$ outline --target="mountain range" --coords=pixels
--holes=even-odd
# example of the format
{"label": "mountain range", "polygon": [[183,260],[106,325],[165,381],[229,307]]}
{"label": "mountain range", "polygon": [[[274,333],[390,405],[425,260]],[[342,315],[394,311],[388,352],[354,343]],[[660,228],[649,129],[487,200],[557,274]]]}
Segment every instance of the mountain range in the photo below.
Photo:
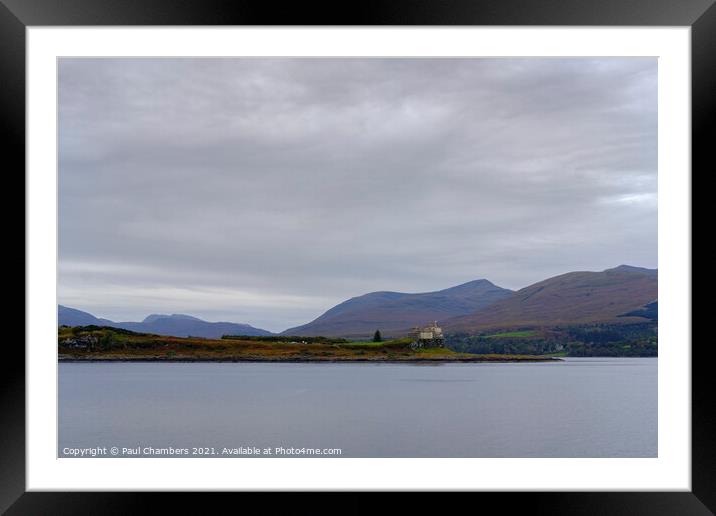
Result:
{"label": "mountain range", "polygon": [[[279,335],[289,335],[366,338],[378,329],[386,336],[406,335],[412,327],[438,321],[446,333],[476,333],[484,330],[558,326],[598,323],[622,324],[658,320],[658,270],[621,265],[601,272],[578,271],[556,276],[515,291],[499,287],[484,278],[442,290],[427,293],[373,292],[349,299],[331,308],[311,322],[285,330]],[[269,331],[243,324],[224,322],[208,322],[189,315],[177,314],[170,315],[152,314],[140,322],[116,322],[95,317],[89,313],[59,305],[59,324],[68,326],[87,325],[113,326],[139,332],[163,335],[217,338],[227,334],[255,336],[275,335]]]}
{"label": "mountain range", "polygon": [[117,322],[102,318],[98,318],[87,312],[59,305],[58,310],[58,325],[81,326],[91,325],[116,327],[138,332],[170,336],[185,337],[189,336],[211,338],[219,338],[223,335],[269,336],[274,333],[245,324],[226,322],[208,322],[192,316],[183,314],[152,314],[148,316],[141,322]]}
{"label": "mountain range", "polygon": [[375,292],[352,298],[337,305],[307,324],[285,330],[282,335],[329,336],[358,336],[371,334],[378,328],[385,334],[395,333],[417,325],[423,325],[434,320],[442,320],[473,313],[512,295],[513,291],[496,286],[484,278],[435,292],[421,293]]}

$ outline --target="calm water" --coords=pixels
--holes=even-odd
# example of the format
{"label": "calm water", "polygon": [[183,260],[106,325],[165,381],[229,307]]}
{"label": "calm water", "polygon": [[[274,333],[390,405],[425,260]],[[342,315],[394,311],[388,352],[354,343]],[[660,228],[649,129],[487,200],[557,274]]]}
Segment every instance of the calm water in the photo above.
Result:
{"label": "calm water", "polygon": [[196,450],[221,455],[224,447],[246,455],[247,447],[288,449],[341,449],[343,457],[653,457],[657,455],[657,358],[584,358],[555,363],[414,365],[410,364],[337,364],[215,363],[60,363],[59,368],[59,456],[67,456],[66,448],[113,447],[144,450],[148,447]]}

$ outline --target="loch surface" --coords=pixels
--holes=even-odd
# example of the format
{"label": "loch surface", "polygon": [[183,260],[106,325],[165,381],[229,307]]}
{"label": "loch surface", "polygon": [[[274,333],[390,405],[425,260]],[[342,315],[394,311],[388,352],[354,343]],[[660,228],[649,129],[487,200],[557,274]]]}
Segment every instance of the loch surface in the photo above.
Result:
{"label": "loch surface", "polygon": [[75,455],[81,449],[117,447],[119,457],[137,456],[132,451],[170,457],[166,449],[190,451],[180,456],[256,456],[256,450],[278,450],[280,456],[315,456],[317,450],[343,457],[657,457],[657,358],[567,358],[562,362],[536,363],[498,363],[394,364],[358,363],[59,363],[59,456]]}

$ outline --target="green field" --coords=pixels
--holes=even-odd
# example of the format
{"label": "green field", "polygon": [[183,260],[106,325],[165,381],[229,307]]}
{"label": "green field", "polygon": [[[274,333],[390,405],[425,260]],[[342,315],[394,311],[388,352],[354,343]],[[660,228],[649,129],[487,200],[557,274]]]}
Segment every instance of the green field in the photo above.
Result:
{"label": "green field", "polygon": [[522,331],[515,331],[498,333],[484,336],[486,338],[518,338],[531,337],[536,335],[538,333],[534,330],[526,330]]}

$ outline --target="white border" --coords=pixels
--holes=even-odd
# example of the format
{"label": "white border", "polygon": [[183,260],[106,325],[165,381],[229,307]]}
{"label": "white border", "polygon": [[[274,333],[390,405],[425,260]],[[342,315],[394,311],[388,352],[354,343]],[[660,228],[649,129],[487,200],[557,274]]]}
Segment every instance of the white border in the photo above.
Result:
{"label": "white border", "polygon": [[[473,28],[28,28],[27,41],[27,196],[28,303],[27,308],[27,490],[162,490],[305,489],[586,490],[690,490],[690,74],[690,29],[686,27],[660,28],[525,28],[503,27]],[[56,57],[63,56],[629,56],[659,56],[659,266],[660,272],[659,457],[651,459],[139,459],[56,459],[56,360]]]}

